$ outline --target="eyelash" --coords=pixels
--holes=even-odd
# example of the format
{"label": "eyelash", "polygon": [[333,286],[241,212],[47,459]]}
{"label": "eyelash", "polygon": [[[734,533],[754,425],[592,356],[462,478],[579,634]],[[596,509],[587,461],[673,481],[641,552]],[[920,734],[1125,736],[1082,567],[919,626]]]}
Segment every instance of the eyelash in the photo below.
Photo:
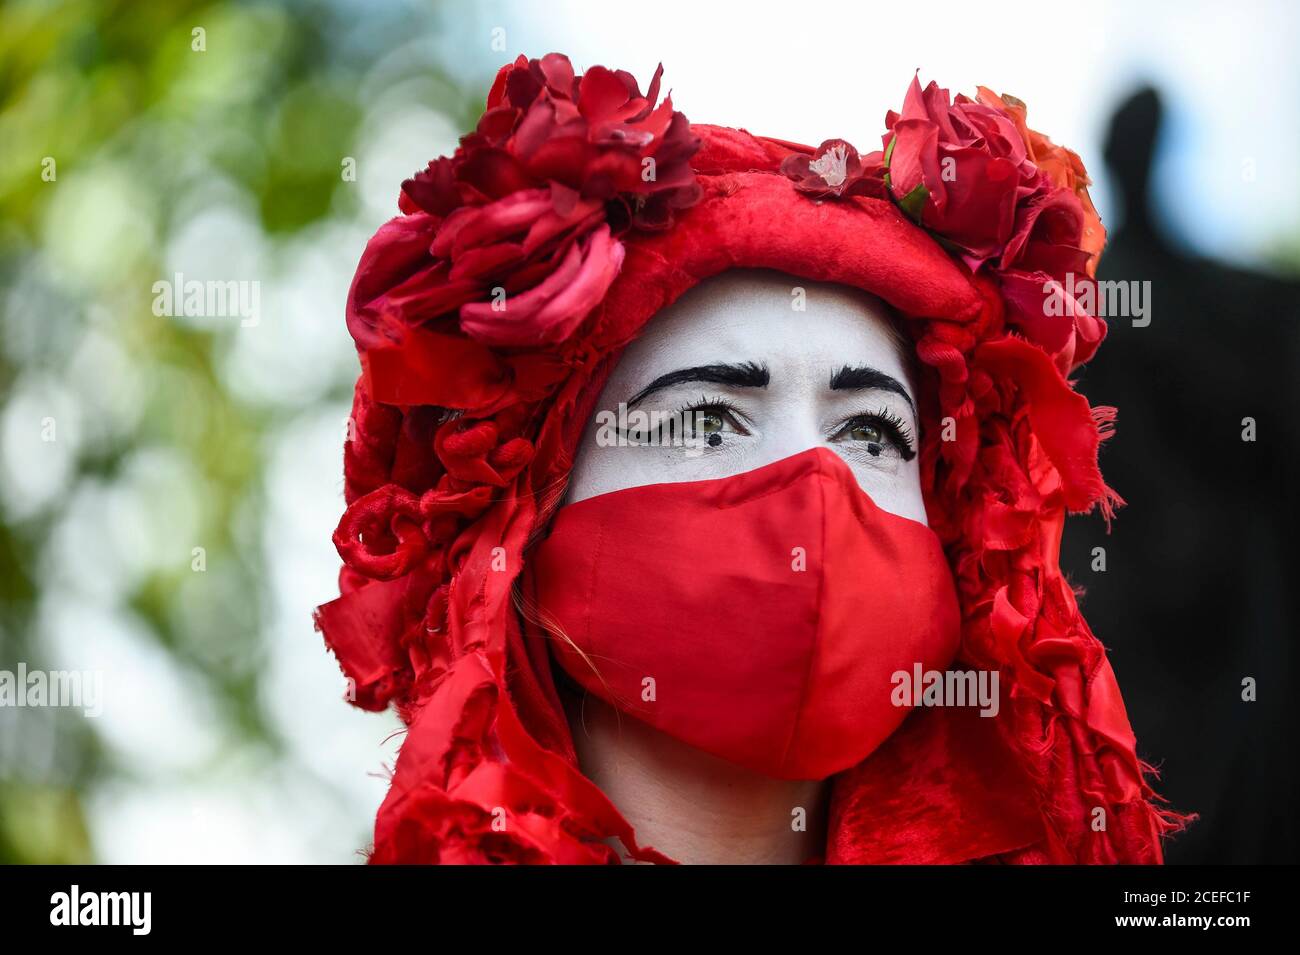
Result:
{"label": "eyelash", "polygon": [[903,419],[894,412],[885,408],[873,412],[857,415],[847,421],[836,434],[836,437],[859,426],[868,425],[877,428],[895,447],[904,461],[910,461],[915,455],[912,433]]}
{"label": "eyelash", "polygon": [[[881,431],[885,438],[892,443],[904,461],[911,461],[916,455],[911,430],[900,416],[885,407],[875,411],[852,416],[835,431],[835,439],[858,426],[866,425],[874,427]],[[677,408],[673,414],[674,418],[696,412],[719,412],[743,433],[749,433],[737,419],[743,419],[744,415],[737,406],[725,398],[702,395],[696,401]]]}
{"label": "eyelash", "polygon": [[722,417],[730,419],[730,423],[744,434],[750,433],[739,420],[745,417],[738,407],[726,398],[702,395],[695,402],[686,404],[675,409],[672,415],[673,420],[694,420],[682,417],[695,412],[722,412]]}

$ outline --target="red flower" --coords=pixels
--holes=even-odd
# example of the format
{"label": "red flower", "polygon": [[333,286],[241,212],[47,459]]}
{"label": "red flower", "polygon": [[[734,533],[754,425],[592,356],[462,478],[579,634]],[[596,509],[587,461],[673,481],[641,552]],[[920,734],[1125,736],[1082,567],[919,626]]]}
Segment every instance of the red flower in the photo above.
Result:
{"label": "red flower", "polygon": [[781,172],[795,181],[795,188],[815,199],[840,198],[856,195],[868,195],[883,199],[887,195],[883,177],[882,152],[876,152],[862,158],[852,145],[841,139],[831,139],[823,142],[811,156],[797,154],[789,156],[782,162]]}
{"label": "red flower", "polygon": [[463,138],[454,155],[433,160],[425,170],[403,183],[399,206],[408,219],[391,222],[372,241],[358,270],[349,304],[349,325],[362,348],[402,340],[404,330],[456,310],[463,331],[482,343],[496,346],[552,344],[566,339],[602,298],[622,265],[623,247],[616,237],[629,228],[661,230],[671,226],[674,211],[694,204],[702,193],[688,161],[700,145],[683,114],[673,110],[670,96],[657,106],[661,65],[644,96],[631,74],[598,66],[577,77],[567,56],[551,54],[538,60],[519,59],[499,72],[476,130]]}
{"label": "red flower", "polygon": [[975,270],[986,265],[998,275],[1010,318],[1025,335],[1059,359],[1064,371],[1090,357],[1105,334],[1105,324],[1084,308],[1066,291],[1089,284],[1105,234],[1086,193],[1087,178],[1077,157],[1026,126],[1024,104],[1012,97],[999,97],[981,87],[978,103],[960,94],[950,103],[948,92],[932,82],[923,90],[914,76],[901,113],[888,112],[884,162],[890,197]]}
{"label": "red flower", "polygon": [[1105,230],[1091,201],[1087,188],[1091,183],[1080,157],[1071,150],[1053,143],[1048,137],[1028,127],[1026,121],[1027,107],[1018,98],[1008,95],[999,96],[984,87],[977,87],[979,102],[1005,112],[1016,125],[1027,147],[1030,157],[1036,165],[1057,187],[1066,189],[1077,197],[1082,208],[1084,221],[1081,246],[1089,255],[1088,275],[1093,275],[1105,241]]}
{"label": "red flower", "polygon": [[1025,145],[1013,121],[1001,111],[958,96],[956,104],[950,104],[948,92],[932,82],[923,90],[914,76],[901,115],[890,110],[885,121],[892,131],[885,138],[889,186],[894,199],[923,225],[957,246],[973,267],[999,254],[1015,230],[1016,202],[1038,190],[1039,171],[1027,157]]}

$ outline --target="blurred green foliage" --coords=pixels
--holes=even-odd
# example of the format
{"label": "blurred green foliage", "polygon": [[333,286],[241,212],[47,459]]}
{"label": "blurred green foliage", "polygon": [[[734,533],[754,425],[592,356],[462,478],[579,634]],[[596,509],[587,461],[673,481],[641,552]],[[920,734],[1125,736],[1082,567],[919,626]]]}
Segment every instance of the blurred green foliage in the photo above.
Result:
{"label": "blurred green foliage", "polygon": [[[340,160],[354,153],[366,108],[362,92],[367,72],[388,48],[437,28],[433,13],[403,19],[367,17],[345,4],[197,2],[38,2],[0,6],[0,410],[9,410],[8,429],[40,428],[40,416],[15,417],[18,397],[65,391],[76,399],[72,421],[57,417],[60,441],[73,440],[71,459],[29,506],[9,503],[0,522],[0,669],[51,666],[38,623],[52,568],[51,541],[79,487],[116,487],[140,448],[164,448],[198,503],[196,536],[207,549],[203,588],[195,589],[189,550],[149,570],[116,598],[121,609],[146,628],[174,666],[205,687],[216,702],[221,733],[231,744],[277,754],[282,746],[258,696],[267,609],[265,591],[269,560],[258,531],[267,504],[261,479],[267,462],[265,437],[294,410],[237,392],[221,373],[233,323],[202,326],[152,314],[151,283],[165,276],[164,249],[192,212],[186,199],[217,181],[251,209],[269,246],[330,218],[346,221],[358,211],[356,188],[340,176]],[[97,735],[95,721],[63,709],[0,710],[0,862],[64,862],[96,858],[84,801],[100,784],[132,776]],[[393,78],[418,84],[417,95],[466,129],[476,115],[482,91],[468,96],[430,63],[414,61]],[[117,363],[85,364],[87,342],[111,342]],[[129,383],[130,408],[82,398],[84,394],[112,394]],[[327,396],[345,402],[352,382],[340,374]],[[342,323],[342,303],[320,322]],[[9,477],[28,462],[0,461]]]}

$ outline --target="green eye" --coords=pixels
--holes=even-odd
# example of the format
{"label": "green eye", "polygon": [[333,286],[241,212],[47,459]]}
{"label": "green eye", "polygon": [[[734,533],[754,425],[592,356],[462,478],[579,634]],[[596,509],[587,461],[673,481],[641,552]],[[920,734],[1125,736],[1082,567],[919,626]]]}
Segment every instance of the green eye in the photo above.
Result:
{"label": "green eye", "polygon": [[720,433],[724,427],[724,422],[721,415],[713,412],[696,412],[694,416],[694,429],[697,433],[706,434]]}
{"label": "green eye", "polygon": [[880,428],[866,423],[860,423],[852,427],[849,432],[849,436],[854,440],[880,444],[884,444],[885,438]]}
{"label": "green eye", "polygon": [[743,416],[734,406],[723,400],[702,395],[698,401],[688,406],[680,408],[672,413],[674,435],[679,428],[686,439],[698,441],[702,439],[711,447],[718,447],[726,436],[743,436],[749,434],[742,422]]}
{"label": "green eye", "polygon": [[886,409],[877,412],[857,416],[847,421],[835,435],[835,439],[852,443],[877,459],[888,450],[905,461],[911,461],[915,456],[910,430],[898,415]]}

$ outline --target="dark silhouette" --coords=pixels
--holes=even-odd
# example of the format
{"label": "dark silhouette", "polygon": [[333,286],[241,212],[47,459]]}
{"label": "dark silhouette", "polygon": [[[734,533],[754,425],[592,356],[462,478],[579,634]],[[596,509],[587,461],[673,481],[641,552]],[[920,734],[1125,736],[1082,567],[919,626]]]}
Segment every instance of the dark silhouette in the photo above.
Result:
{"label": "dark silhouette", "polygon": [[[1102,259],[1099,279],[1151,281],[1150,325],[1135,328],[1131,318],[1110,316],[1108,339],[1079,382],[1093,404],[1118,406],[1117,434],[1102,449],[1102,473],[1127,502],[1108,535],[1100,518],[1074,519],[1067,530],[1062,561],[1075,585],[1086,590],[1082,605],[1093,629],[1112,655],[1143,757],[1161,767],[1160,789],[1175,808],[1202,816],[1167,848],[1169,863],[1295,862],[1297,858],[1295,721],[1296,641],[1300,639],[1300,536],[1295,487],[1300,430],[1300,283],[1192,257],[1167,240],[1152,213],[1150,183],[1162,114],[1158,93],[1146,88],[1125,101],[1112,120],[1105,156],[1124,203],[1125,218]],[[1242,701],[1244,679],[1256,681],[1257,702]],[[1093,571],[1095,547],[1105,548],[1106,572]],[[1254,421],[1255,441],[1242,440],[1246,417]],[[1250,214],[1244,188],[1242,215]]]}

